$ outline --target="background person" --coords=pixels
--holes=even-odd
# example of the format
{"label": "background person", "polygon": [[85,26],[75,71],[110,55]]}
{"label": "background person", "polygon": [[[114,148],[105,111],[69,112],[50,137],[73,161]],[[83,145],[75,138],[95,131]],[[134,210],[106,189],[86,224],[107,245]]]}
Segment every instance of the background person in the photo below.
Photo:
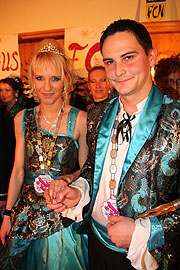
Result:
{"label": "background person", "polygon": [[180,56],[178,55],[174,56],[172,56],[168,58],[164,58],[160,60],[159,61],[155,66],[155,75],[154,79],[157,86],[166,94],[170,96],[175,98],[180,99]]}
{"label": "background person", "polygon": [[[75,219],[81,219],[81,212],[78,208],[79,204],[74,210],[70,209],[79,202],[81,191],[85,192],[82,187],[72,188],[77,185],[77,181],[69,186],[70,183],[75,181],[79,174],[79,170],[85,162],[87,153],[86,136],[86,113],[75,108],[69,105],[69,94],[72,89],[74,74],[72,68],[71,62],[59,44],[54,40],[44,40],[39,44],[39,48],[33,58],[29,68],[29,83],[36,93],[40,101],[40,105],[34,108],[21,111],[15,118],[16,148],[15,160],[9,187],[6,209],[0,233],[1,240],[4,245],[6,235],[8,235],[9,242],[7,259],[1,254],[1,266],[5,269],[9,267],[25,269],[65,269],[82,270],[86,269],[86,263],[83,252],[86,252],[86,244],[85,240],[73,230],[73,225],[69,226]],[[46,203],[43,196],[43,192],[49,184],[49,181],[53,181],[59,176],[58,186],[65,194],[64,200],[61,209],[62,211],[65,207],[71,208],[61,214],[51,211],[46,207]],[[85,201],[87,203],[88,195]],[[73,192],[69,195],[69,191]],[[57,199],[54,197],[52,201]]]}
{"label": "background person", "polygon": [[109,96],[111,92],[111,90],[110,85],[106,76],[105,69],[103,66],[93,66],[88,72],[88,86],[91,94],[93,98],[94,102],[98,103],[99,102],[106,100]]}
{"label": "background person", "polygon": [[79,77],[75,84],[74,83],[74,88],[71,94],[70,104],[75,107],[81,110],[86,111],[87,111],[87,109],[88,105],[92,103],[92,99],[89,93],[89,90],[87,84],[87,80],[88,79]]}
{"label": "background person", "polygon": [[25,105],[20,103],[20,102],[19,98],[22,96],[23,92],[23,86],[22,82],[20,78],[16,76],[12,77],[7,77],[3,79],[0,80],[0,94],[1,100],[4,106],[4,110],[6,114],[10,117],[14,118],[17,113],[21,110],[25,108]]}
{"label": "background person", "polygon": [[0,110],[0,124],[1,128],[0,137],[0,170],[1,174],[0,181],[0,226],[1,226],[3,214],[3,210],[5,209],[7,197],[8,189],[9,182],[12,169],[14,160],[14,156],[12,154],[12,150],[14,146],[13,143],[10,131],[9,122],[6,115],[4,114],[2,110]]}

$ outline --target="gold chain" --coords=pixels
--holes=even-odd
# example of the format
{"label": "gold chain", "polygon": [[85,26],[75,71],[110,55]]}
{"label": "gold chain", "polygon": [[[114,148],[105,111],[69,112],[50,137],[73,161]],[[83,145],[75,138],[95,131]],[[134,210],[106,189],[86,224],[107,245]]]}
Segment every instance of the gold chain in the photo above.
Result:
{"label": "gold chain", "polygon": [[39,156],[40,168],[43,172],[45,169],[48,173],[50,168],[51,163],[51,159],[52,157],[53,151],[57,137],[58,130],[60,125],[61,119],[62,118],[61,113],[60,113],[58,117],[56,127],[55,125],[55,130],[53,138],[53,141],[51,141],[50,146],[49,152],[48,152],[46,160],[46,164],[43,156],[42,145],[41,137],[40,124],[40,118],[42,113],[41,109],[41,105],[38,114],[37,134],[37,142],[36,149]]}
{"label": "gold chain", "polygon": [[117,141],[116,137],[117,127],[119,123],[119,122],[116,117],[116,119],[113,128],[113,134],[111,138],[112,148],[110,154],[111,160],[111,164],[109,168],[109,169],[111,176],[109,183],[110,193],[110,197],[112,200],[115,196],[115,194],[116,182],[115,177],[117,170],[116,160],[118,147]]}

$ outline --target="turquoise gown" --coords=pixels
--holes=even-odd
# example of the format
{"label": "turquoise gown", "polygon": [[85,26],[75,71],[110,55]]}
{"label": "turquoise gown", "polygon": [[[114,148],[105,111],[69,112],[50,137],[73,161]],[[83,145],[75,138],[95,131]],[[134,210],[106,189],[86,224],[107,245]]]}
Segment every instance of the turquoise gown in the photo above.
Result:
{"label": "turquoise gown", "polygon": [[[87,270],[87,236],[78,234],[75,232],[76,223],[69,219],[62,217],[60,213],[55,213],[47,208],[45,201],[43,196],[39,196],[35,191],[33,186],[34,180],[37,176],[42,175],[39,164],[38,154],[36,150],[37,140],[37,129],[36,108],[30,109],[24,111],[23,122],[23,130],[25,141],[25,158],[24,181],[22,191],[19,198],[13,207],[11,219],[12,227],[9,236],[8,256],[3,261],[3,269],[44,270]],[[51,161],[51,167],[49,172],[50,176],[54,179],[63,174],[70,174],[74,172],[78,169],[78,144],[73,136],[77,117],[79,110],[73,107],[69,111],[67,123],[67,134],[58,134]],[[53,138],[54,133],[45,130],[41,128],[41,136],[43,155],[47,154],[49,150],[49,146]]]}

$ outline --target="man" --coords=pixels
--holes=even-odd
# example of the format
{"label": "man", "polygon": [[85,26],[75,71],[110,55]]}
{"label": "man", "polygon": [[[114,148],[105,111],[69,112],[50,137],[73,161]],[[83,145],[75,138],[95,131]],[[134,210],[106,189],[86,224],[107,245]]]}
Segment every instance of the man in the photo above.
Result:
{"label": "man", "polygon": [[180,55],[175,55],[177,56],[172,55],[172,56],[168,58],[164,58],[160,60],[159,61],[156,65],[155,68],[155,74],[154,78],[157,85],[164,93],[168,95],[176,98],[180,100]]}
{"label": "man", "polygon": [[[178,210],[160,216],[143,219],[137,218],[140,214],[158,206],[172,201],[180,197],[179,171],[180,165],[180,101],[166,96],[153,84],[150,71],[151,67],[155,65],[157,51],[152,46],[152,42],[148,32],[144,26],[132,20],[119,20],[108,26],[101,37],[100,46],[107,76],[113,87],[117,90],[118,96],[104,103],[98,112],[98,106],[89,111],[87,140],[89,145],[89,154],[80,176],[89,181],[91,201],[83,210],[84,218],[79,227],[78,231],[83,234],[88,228],[88,239],[89,270],[136,269],[179,269],[180,225],[180,214]],[[59,208],[53,205],[52,209]]]}
{"label": "man", "polygon": [[148,32],[143,25],[131,20],[120,20],[109,25],[102,35],[100,42],[100,46],[107,76],[113,87],[117,90],[118,96],[107,102],[101,110],[101,117],[97,117],[97,113],[91,110],[88,117],[88,131],[89,155],[81,174],[85,178],[90,182],[91,192],[91,202],[84,210],[84,220],[80,225],[79,232],[83,232],[88,223],[89,247],[89,270],[103,269],[158,269],[178,269],[178,263],[175,259],[175,253],[179,253],[175,247],[179,247],[179,236],[180,220],[178,210],[161,216],[144,219],[137,219],[138,215],[154,207],[178,198],[180,189],[179,180],[179,168],[180,164],[179,157],[180,148],[179,144],[180,130],[180,105],[179,101],[166,96],[153,84],[150,71],[151,67],[155,65],[157,52],[152,46],[152,42]]}

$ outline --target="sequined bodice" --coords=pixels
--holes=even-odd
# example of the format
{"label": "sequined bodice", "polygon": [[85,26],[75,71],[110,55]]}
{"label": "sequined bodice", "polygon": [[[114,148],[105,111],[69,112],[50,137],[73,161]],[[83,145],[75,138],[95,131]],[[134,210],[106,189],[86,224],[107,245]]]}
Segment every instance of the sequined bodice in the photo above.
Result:
{"label": "sequined bodice", "polygon": [[[76,120],[79,110],[73,107],[69,111],[67,122],[67,134],[58,134],[52,156],[51,161],[51,165],[49,173],[53,179],[61,175],[66,174],[70,174],[74,172],[78,169],[78,150],[79,146],[73,136]],[[36,108],[33,109],[25,110],[24,115],[24,122],[23,120],[24,128],[23,128],[25,139],[25,171],[24,184],[33,184],[35,177],[43,173],[40,171],[40,167],[39,156],[37,150],[37,129]],[[50,144],[53,140],[54,133],[41,129],[41,136],[43,156],[46,157],[49,151]]]}

